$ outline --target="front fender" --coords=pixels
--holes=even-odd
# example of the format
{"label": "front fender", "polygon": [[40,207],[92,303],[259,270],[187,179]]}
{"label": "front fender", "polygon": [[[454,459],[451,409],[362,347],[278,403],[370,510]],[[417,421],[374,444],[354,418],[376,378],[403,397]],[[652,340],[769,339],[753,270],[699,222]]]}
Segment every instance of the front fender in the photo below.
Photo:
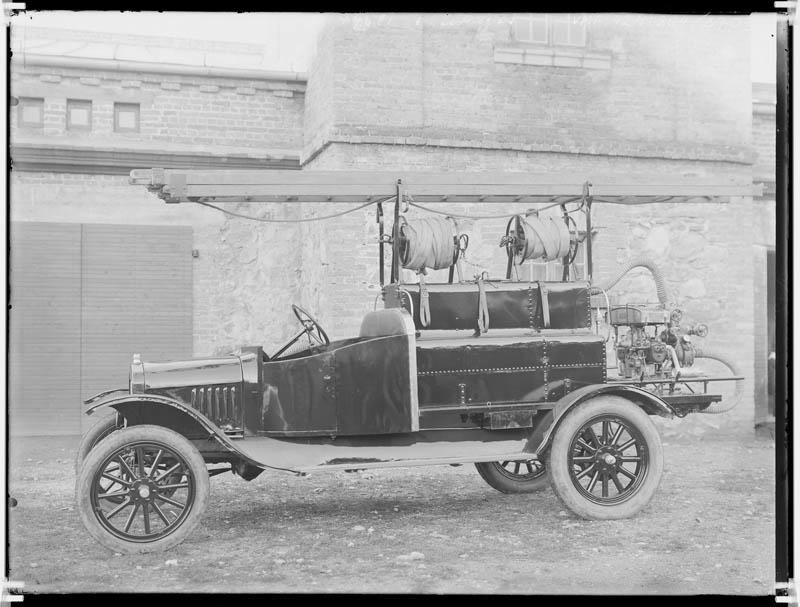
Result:
{"label": "front fender", "polygon": [[541,460],[550,445],[554,433],[567,413],[579,404],[599,395],[616,395],[628,399],[643,409],[649,414],[654,414],[670,418],[675,417],[675,411],[671,406],[654,394],[636,386],[616,384],[595,384],[581,387],[567,394],[558,401],[554,408],[554,420],[543,436],[542,440],[536,450],[536,454]]}
{"label": "front fender", "polygon": [[167,427],[191,439],[206,438],[215,440],[226,450],[234,454],[246,463],[262,469],[267,467],[244,454],[225,434],[222,430],[200,412],[177,400],[165,396],[152,394],[127,394],[122,396],[110,394],[93,403],[85,410],[85,414],[90,415],[103,408],[113,408],[128,421],[128,425],[152,424]]}

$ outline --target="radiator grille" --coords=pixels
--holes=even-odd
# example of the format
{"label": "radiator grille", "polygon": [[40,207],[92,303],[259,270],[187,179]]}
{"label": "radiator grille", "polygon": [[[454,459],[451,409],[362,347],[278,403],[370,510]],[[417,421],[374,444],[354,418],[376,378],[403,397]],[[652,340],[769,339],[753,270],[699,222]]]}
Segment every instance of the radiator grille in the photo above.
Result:
{"label": "radiator grille", "polygon": [[226,432],[239,432],[242,428],[242,414],[239,391],[236,386],[209,386],[207,387],[193,388],[191,392],[191,406],[206,416]]}

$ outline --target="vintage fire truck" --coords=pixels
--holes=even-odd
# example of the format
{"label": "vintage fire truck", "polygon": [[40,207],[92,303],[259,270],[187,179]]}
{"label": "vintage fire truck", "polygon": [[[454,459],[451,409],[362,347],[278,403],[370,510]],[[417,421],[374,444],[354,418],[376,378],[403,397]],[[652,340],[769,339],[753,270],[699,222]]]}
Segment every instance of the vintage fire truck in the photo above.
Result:
{"label": "vintage fire truck", "polygon": [[[733,363],[717,356],[731,369],[727,376],[692,373],[694,358],[713,355],[692,343],[708,333],[704,325],[685,326],[655,263],[637,258],[604,284],[593,283],[591,238],[593,203],[719,200],[727,196],[752,195],[749,188],[690,183],[642,187],[551,181],[523,173],[492,175],[274,171],[266,172],[151,170],[132,170],[131,179],[168,202],[201,204],[222,209],[230,202],[346,202],[375,207],[379,230],[377,252],[383,307],[364,313],[358,336],[332,341],[310,312],[292,304],[299,330],[286,344],[252,344],[230,355],[169,362],[149,362],[133,354],[128,385],[88,398],[86,414],[113,409],[83,437],[77,456],[76,500],[81,518],[91,536],[114,551],[143,552],[167,549],[183,541],[200,520],[209,500],[209,476],[230,471],[249,481],[266,469],[298,474],[403,466],[474,463],[480,476],[495,489],[508,493],[534,492],[550,485],[569,510],[588,519],[618,519],[635,515],[650,502],[660,482],[665,459],[653,416],[682,417],[691,412],[716,412],[730,406],[708,387],[727,380],[740,388],[742,378]],[[539,205],[524,213],[511,213],[498,252],[507,256],[506,276],[464,279],[461,264],[468,241],[442,203],[482,202],[495,212],[515,203]],[[633,267],[649,268],[657,288],[658,304],[612,303],[607,292]],[[538,259],[562,264],[561,280],[525,280],[525,265]],[[571,271],[579,247],[585,260],[585,274],[577,281]],[[448,281],[429,282],[428,270],[449,270]],[[403,280],[403,270],[415,272],[415,281]]]}

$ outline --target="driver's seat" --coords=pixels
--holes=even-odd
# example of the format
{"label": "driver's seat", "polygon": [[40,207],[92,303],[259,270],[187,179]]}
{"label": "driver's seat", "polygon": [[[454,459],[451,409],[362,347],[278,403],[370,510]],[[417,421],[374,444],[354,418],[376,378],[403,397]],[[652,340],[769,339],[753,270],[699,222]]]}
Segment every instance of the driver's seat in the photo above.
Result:
{"label": "driver's seat", "polygon": [[390,309],[377,310],[367,313],[364,317],[361,324],[359,335],[361,337],[380,337],[396,335],[415,335],[415,329],[413,320],[408,312],[403,308],[388,308]]}

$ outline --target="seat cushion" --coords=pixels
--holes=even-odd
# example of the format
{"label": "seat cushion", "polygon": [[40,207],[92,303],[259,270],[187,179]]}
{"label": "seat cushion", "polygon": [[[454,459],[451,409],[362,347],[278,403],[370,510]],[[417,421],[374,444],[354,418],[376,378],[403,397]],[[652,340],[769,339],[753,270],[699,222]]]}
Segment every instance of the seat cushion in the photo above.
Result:
{"label": "seat cushion", "polygon": [[367,313],[363,319],[359,334],[360,337],[377,337],[397,335],[414,335],[415,331],[412,319],[410,315],[405,309],[399,308],[393,308],[389,309],[377,310]]}

